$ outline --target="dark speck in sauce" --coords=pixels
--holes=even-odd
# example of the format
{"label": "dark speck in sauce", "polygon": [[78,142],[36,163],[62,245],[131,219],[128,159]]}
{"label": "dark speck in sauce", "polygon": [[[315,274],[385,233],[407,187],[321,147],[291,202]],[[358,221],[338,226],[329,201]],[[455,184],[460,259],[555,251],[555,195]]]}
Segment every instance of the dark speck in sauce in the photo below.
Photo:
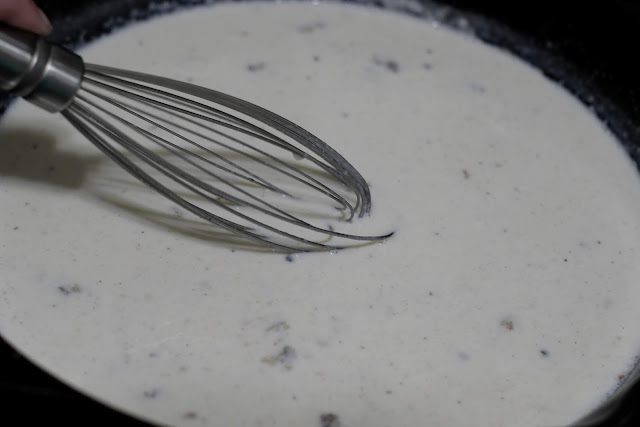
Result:
{"label": "dark speck in sauce", "polygon": [[330,413],[325,413],[327,414],[322,414],[320,417],[320,426],[323,427],[340,427],[340,423],[339,418],[337,415]]}
{"label": "dark speck in sauce", "polygon": [[514,329],[514,325],[512,320],[505,319],[500,322],[501,326],[505,327],[508,330],[512,330]]}
{"label": "dark speck in sauce", "polygon": [[81,291],[81,287],[77,284],[75,284],[71,286],[59,286],[58,289],[63,295],[69,295],[73,293],[80,293]]}
{"label": "dark speck in sauce", "polygon": [[190,411],[186,413],[185,412],[184,417],[186,419],[196,419],[198,416],[196,412]]}
{"label": "dark speck in sauce", "polygon": [[294,348],[290,346],[284,346],[279,353],[271,356],[265,357],[261,360],[264,363],[272,366],[281,365],[287,370],[291,370],[293,367],[293,362],[296,358],[296,352]]}
{"label": "dark speck in sauce", "polygon": [[150,390],[144,391],[144,396],[147,398],[152,399],[158,396],[158,390],[156,389],[152,389]]}
{"label": "dark speck in sauce", "polygon": [[266,68],[266,64],[264,61],[260,61],[260,62],[251,63],[247,65],[246,69],[251,72],[255,72],[263,70]]}
{"label": "dark speck in sauce", "polygon": [[298,32],[301,33],[312,33],[317,30],[320,30],[326,27],[326,23],[322,21],[314,21],[307,23],[303,24],[298,27]]}
{"label": "dark speck in sauce", "polygon": [[290,325],[285,321],[278,321],[271,325],[266,329],[267,332],[274,331],[285,331],[290,329]]}
{"label": "dark speck in sauce", "polygon": [[398,63],[394,60],[390,59],[385,59],[375,56],[373,58],[373,63],[378,66],[384,67],[385,68],[389,71],[393,73],[398,73],[400,68]]}
{"label": "dark speck in sauce", "polygon": [[480,84],[475,82],[471,82],[470,84],[469,82],[469,87],[472,92],[479,93],[484,93],[486,92],[486,88]]}

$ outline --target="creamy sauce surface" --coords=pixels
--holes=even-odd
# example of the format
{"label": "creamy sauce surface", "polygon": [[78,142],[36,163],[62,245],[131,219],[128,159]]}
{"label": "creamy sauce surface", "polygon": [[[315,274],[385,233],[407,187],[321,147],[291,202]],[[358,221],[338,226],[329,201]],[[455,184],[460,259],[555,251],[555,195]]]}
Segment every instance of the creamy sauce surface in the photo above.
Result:
{"label": "creamy sauce surface", "polygon": [[348,232],[373,234],[395,229],[396,235],[384,243],[337,253],[285,255],[237,250],[181,228],[182,214],[160,197],[141,187],[62,120],[24,103],[11,108],[0,127],[0,333],[33,360],[73,386],[120,409],[162,424],[229,426],[310,426],[327,427],[449,425],[566,425],[585,415],[624,379],[640,349],[640,262],[640,185],[635,168],[616,141],[586,108],[540,73],[503,52],[434,24],[386,12],[353,6],[279,3],[201,7],[140,24],[93,44],[81,52],[87,61],[160,74],[221,90],[271,109],[319,135],[352,162],[370,183],[373,196],[372,216],[350,224]]}

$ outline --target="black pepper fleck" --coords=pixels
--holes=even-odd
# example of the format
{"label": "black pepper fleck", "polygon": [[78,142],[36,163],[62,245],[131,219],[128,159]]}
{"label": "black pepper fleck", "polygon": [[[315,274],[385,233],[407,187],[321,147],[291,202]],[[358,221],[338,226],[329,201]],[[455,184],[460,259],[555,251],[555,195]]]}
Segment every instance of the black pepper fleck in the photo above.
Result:
{"label": "black pepper fleck", "polygon": [[189,419],[196,419],[198,416],[196,412],[190,411],[184,414],[184,418]]}
{"label": "black pepper fleck", "polygon": [[508,330],[513,330],[514,328],[513,320],[505,319],[500,322],[500,325],[504,327]]}
{"label": "black pepper fleck", "polygon": [[290,325],[285,321],[279,321],[274,323],[266,329],[267,332],[276,331],[285,331],[290,329]]}
{"label": "black pepper fleck", "polygon": [[251,72],[255,72],[260,71],[266,68],[266,63],[263,61],[259,62],[257,62],[248,64],[246,67],[247,70]]}
{"label": "black pepper fleck", "polygon": [[184,211],[181,209],[177,207],[172,207],[172,211],[175,216],[179,218],[183,218],[184,216]]}
{"label": "black pepper fleck", "polygon": [[326,24],[322,21],[314,21],[307,23],[303,24],[298,27],[298,32],[301,33],[306,34],[325,28]]}
{"label": "black pepper fleck", "polygon": [[262,362],[272,366],[279,364],[283,365],[286,370],[291,370],[293,367],[293,362],[296,357],[296,352],[294,348],[290,346],[284,346],[278,354],[262,358]]}
{"label": "black pepper fleck", "polygon": [[59,286],[58,289],[63,295],[69,295],[73,293],[80,293],[81,291],[81,287],[77,284],[75,284],[71,286]]}
{"label": "black pepper fleck", "polygon": [[396,61],[389,59],[384,59],[374,56],[373,61],[374,64],[385,68],[389,71],[393,73],[398,73],[400,68],[398,63]]}
{"label": "black pepper fleck", "polygon": [[287,254],[285,258],[287,262],[294,262],[294,256],[289,254],[288,256]]}
{"label": "black pepper fleck", "polygon": [[540,350],[540,354],[544,357],[547,357],[549,355],[548,351],[543,349],[544,350]]}
{"label": "black pepper fleck", "polygon": [[154,389],[144,391],[144,393],[143,393],[146,398],[150,398],[151,399],[156,398],[159,392],[159,390],[154,388]]}
{"label": "black pepper fleck", "polygon": [[469,85],[469,89],[470,88],[472,92],[479,93],[484,93],[486,92],[486,88],[480,84],[479,84],[475,82],[471,82]]}
{"label": "black pepper fleck", "polygon": [[330,413],[325,413],[327,414],[322,414],[320,417],[320,426],[323,427],[340,427],[340,423],[339,418],[337,415]]}

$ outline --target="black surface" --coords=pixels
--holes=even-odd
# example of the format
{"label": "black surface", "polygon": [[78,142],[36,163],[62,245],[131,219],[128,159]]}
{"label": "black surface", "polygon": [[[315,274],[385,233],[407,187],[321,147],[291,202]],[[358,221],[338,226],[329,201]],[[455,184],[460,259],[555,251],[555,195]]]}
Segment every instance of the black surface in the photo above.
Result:
{"label": "black surface", "polygon": [[[636,80],[640,74],[640,67],[636,58],[640,36],[640,3],[628,0],[614,0],[598,2],[551,1],[517,2],[453,0],[446,2],[472,14],[471,19],[480,38],[505,47],[543,69],[546,74],[562,83],[593,108],[624,143],[637,163],[640,140],[640,86]],[[98,404],[57,381],[20,356],[0,338],[0,415],[5,419],[16,416],[22,425],[62,423],[69,425],[105,424],[123,426],[143,424]],[[148,8],[152,0],[71,0],[65,1],[43,0],[38,2],[53,20],[56,29],[52,35],[52,39],[74,46],[105,32],[105,16],[111,16],[111,22],[124,24],[132,19],[132,10],[137,10],[133,18],[139,19],[158,12],[157,8]],[[635,387],[614,416],[602,424],[609,426],[640,426],[640,387]],[[165,1],[169,8],[179,5],[201,3],[200,0]],[[496,22],[507,25],[496,31]],[[0,96],[0,113],[4,102]],[[451,21],[455,20],[457,14],[451,14]]]}
{"label": "black surface", "polygon": [[92,425],[135,426],[140,427],[148,425],[126,416],[92,400],[61,383],[35,366],[12,349],[5,341],[0,338],[0,425],[16,426],[56,425],[61,424],[69,426]]}

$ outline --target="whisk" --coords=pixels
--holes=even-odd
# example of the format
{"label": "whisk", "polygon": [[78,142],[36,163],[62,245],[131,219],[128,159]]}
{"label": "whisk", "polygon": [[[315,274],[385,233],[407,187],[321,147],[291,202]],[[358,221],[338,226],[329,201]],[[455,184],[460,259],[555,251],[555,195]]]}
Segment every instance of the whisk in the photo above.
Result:
{"label": "whisk", "polygon": [[[171,79],[109,67],[84,63],[81,57],[28,32],[0,25],[0,89],[22,97],[49,112],[60,113],[83,135],[105,154],[139,180],[187,211],[235,235],[287,252],[338,249],[346,246],[333,240],[356,241],[346,247],[384,239],[391,235],[363,236],[335,231],[331,221],[337,219],[349,222],[356,216],[362,217],[371,211],[371,198],[368,185],[358,171],[337,152],[321,140],[295,124],[265,109],[227,94]],[[307,217],[324,224],[315,226]]]}

